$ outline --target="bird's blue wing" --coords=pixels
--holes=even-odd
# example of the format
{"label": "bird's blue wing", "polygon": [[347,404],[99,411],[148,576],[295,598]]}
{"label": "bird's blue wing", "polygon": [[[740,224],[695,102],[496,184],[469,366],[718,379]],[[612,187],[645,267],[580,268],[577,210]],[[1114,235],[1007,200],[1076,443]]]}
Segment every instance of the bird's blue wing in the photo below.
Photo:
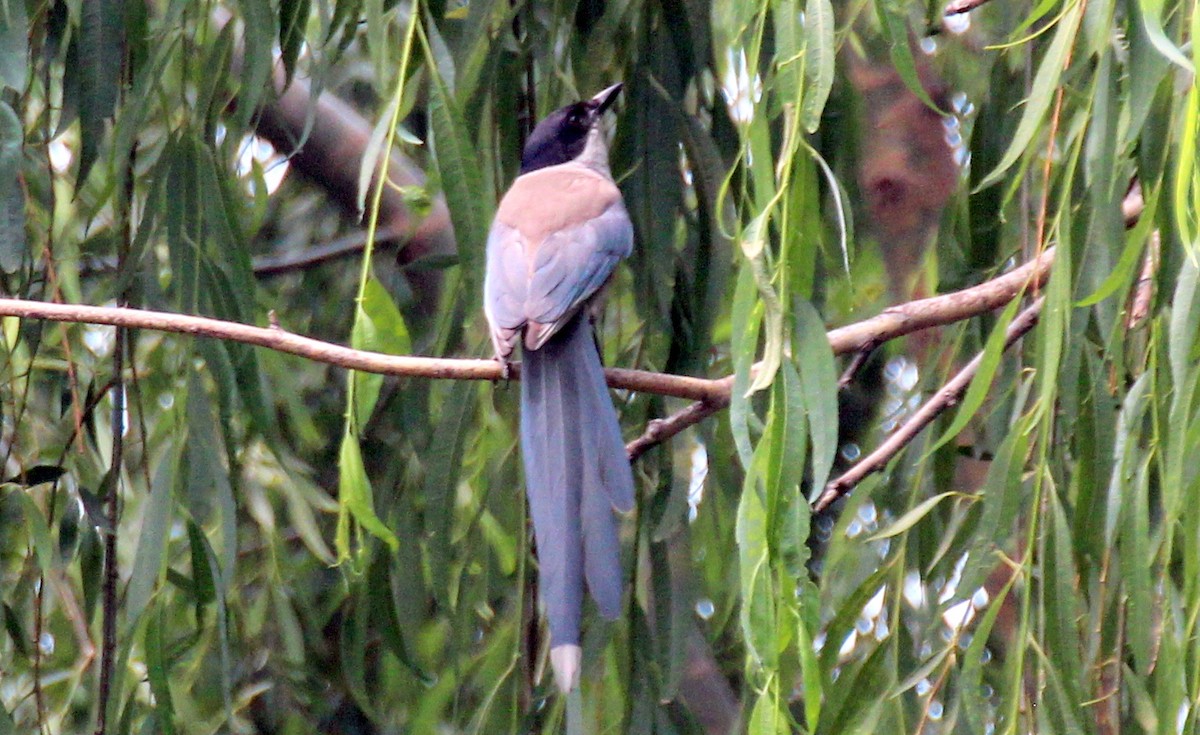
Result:
{"label": "bird's blue wing", "polygon": [[621,259],[628,256],[632,250],[633,230],[624,206],[618,201],[587,222],[551,234],[540,244],[535,254],[525,296],[525,316],[528,321],[544,325],[536,341],[539,346],[562,326],[591,297],[604,285]]}
{"label": "bird's blue wing", "polygon": [[487,263],[484,294],[484,307],[492,329],[492,336],[499,357],[506,357],[510,353],[515,336],[526,323],[526,304],[528,289],[528,268],[525,254],[526,238],[517,230],[497,221],[491,226],[487,246]]}

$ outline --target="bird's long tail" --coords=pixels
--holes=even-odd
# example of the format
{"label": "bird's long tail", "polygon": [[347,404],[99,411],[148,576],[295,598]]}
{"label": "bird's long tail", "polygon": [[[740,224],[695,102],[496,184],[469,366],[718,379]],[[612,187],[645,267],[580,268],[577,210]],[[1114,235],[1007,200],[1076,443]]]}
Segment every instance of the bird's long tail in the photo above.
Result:
{"label": "bird's long tail", "polygon": [[633,508],[633,481],[617,418],[607,387],[588,319],[581,313],[540,349],[524,351],[521,385],[521,436],[527,493],[537,542],[540,596],[546,609],[551,635],[551,658],[558,687],[566,692],[576,684],[581,660],[580,626],[584,580],[602,615],[612,620],[618,616],[623,592],[616,510],[627,512]]}

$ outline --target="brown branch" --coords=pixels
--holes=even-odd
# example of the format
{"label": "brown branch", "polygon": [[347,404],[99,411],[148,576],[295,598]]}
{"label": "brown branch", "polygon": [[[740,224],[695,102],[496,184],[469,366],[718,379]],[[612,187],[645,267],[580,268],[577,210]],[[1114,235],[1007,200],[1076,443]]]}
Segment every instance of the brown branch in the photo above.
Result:
{"label": "brown branch", "polygon": [[[304,270],[343,258],[352,257],[363,253],[366,243],[366,233],[359,231],[332,241],[293,252],[284,252],[267,254],[254,257],[252,267],[255,276],[264,279]],[[376,233],[375,253],[387,246],[394,247],[400,240],[403,233],[395,229],[387,229]]]}
{"label": "brown branch", "polygon": [[[893,457],[940,415],[959,401],[980,367],[984,356],[982,352],[977,355],[877,448],[840,476],[828,484],[814,506],[814,512],[821,512],[871,474],[883,470]],[[1004,349],[1008,348],[1037,324],[1045,297],[1039,297],[1013,320],[1006,331]]]}
{"label": "brown branch", "polygon": [[[275,64],[271,73],[275,95],[258,110],[255,117],[256,133],[271,143],[288,161],[291,166],[325,191],[351,218],[362,219],[358,208],[358,179],[363,157],[368,148],[373,125],[348,103],[326,90],[315,95],[310,82],[295,75],[289,84],[281,64]],[[393,149],[389,158],[387,178],[397,186],[384,188],[379,215],[380,230],[403,233],[393,241],[398,243],[396,261],[403,267],[425,258],[454,255],[457,248],[446,202],[440,194],[432,197],[428,211],[418,212],[405,201],[402,187],[427,187],[427,178],[414,161]],[[434,269],[406,268],[405,275],[416,296],[412,302],[419,308],[430,308],[437,303],[443,273]],[[216,7],[211,16],[217,28],[222,28],[233,19],[233,14],[225,7]],[[234,48],[233,69],[243,65],[243,48],[240,38]],[[352,254],[354,249],[338,251],[329,258]]]}
{"label": "brown branch", "polygon": [[[336,260],[360,255],[365,250],[366,236],[365,231],[357,231],[330,241],[290,252],[276,252],[255,256],[252,261],[252,270],[256,277],[264,279],[317,267]],[[79,260],[79,274],[85,277],[105,273],[118,272],[116,258],[83,256]],[[376,235],[375,254],[388,250],[395,250],[404,244],[406,232],[393,228],[380,230]]]}
{"label": "brown branch", "polygon": [[[129,308],[67,305],[16,299],[0,299],[0,315],[61,322],[101,324],[220,339],[259,346],[340,367],[387,375],[445,379],[498,381],[502,378],[500,365],[492,359],[456,359],[390,355],[358,350],[291,333],[279,328],[259,327],[204,317]],[[616,388],[696,400],[714,399],[729,395],[725,381],[662,374],[638,370],[608,368],[606,372],[609,384]],[[510,377],[519,378],[519,365],[513,364]]]}
{"label": "brown branch", "polygon": [[730,397],[727,393],[724,397],[697,401],[690,404],[685,408],[664,419],[655,419],[650,421],[644,433],[626,445],[627,456],[632,463],[652,447],[664,442],[680,433],[685,429],[700,422],[728,406],[730,402]]}
{"label": "brown branch", "polygon": [[[1044,283],[1053,261],[1054,249],[1050,247],[1038,259],[990,281],[957,292],[910,302],[889,308],[875,317],[828,332],[831,346],[836,355],[855,353],[855,361],[866,359],[874,349],[886,341],[914,332],[959,321],[1002,307],[1025,288],[1038,287]],[[721,389],[713,397],[699,400],[665,419],[652,421],[643,434],[627,444],[626,449],[632,462],[653,446],[671,438],[728,406],[733,382],[731,376],[715,381]]]}
{"label": "brown branch", "polygon": [[1149,315],[1153,297],[1155,276],[1159,268],[1160,260],[1161,237],[1158,230],[1153,230],[1149,236],[1139,279],[1135,282],[1127,319],[1127,329],[1132,330],[1138,327]]}
{"label": "brown branch", "polygon": [[855,352],[848,365],[843,372],[838,381],[838,390],[846,389],[874,352],[878,345],[872,343]]}
{"label": "brown branch", "polygon": [[954,323],[1004,306],[1025,288],[1038,288],[1044,283],[1054,259],[1054,248],[1047,248],[1038,258],[990,281],[960,291],[910,302],[886,309],[878,316],[828,332],[833,352],[839,355],[862,350],[873,341],[881,343],[910,333],[937,326]]}
{"label": "brown branch", "polygon": [[[265,328],[204,317],[135,309],[60,304],[0,298],[0,315],[61,322],[102,324],[213,338],[250,344],[345,368],[387,375],[444,379],[497,381],[503,377],[498,363],[489,359],[458,359],[387,355],[358,350],[294,334],[274,326]],[[999,308],[1009,302],[1023,287],[1042,284],[1049,272],[1054,251],[1051,247],[1039,259],[992,280],[964,290],[895,306],[872,318],[829,332],[832,351],[839,355],[858,351],[922,329],[953,323]],[[648,428],[626,448],[633,458],[729,405],[733,377],[707,379],[607,367],[606,376],[610,387],[687,399],[698,402]],[[510,378],[520,378],[519,364],[513,364]]]}

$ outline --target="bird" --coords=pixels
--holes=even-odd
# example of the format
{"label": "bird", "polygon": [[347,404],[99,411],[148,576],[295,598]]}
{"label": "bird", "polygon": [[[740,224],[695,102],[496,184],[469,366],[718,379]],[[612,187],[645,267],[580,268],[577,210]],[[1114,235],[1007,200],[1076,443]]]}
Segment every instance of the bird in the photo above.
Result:
{"label": "bird", "polygon": [[633,226],[610,170],[603,118],[623,87],[619,82],[593,96],[558,109],[539,122],[524,144],[519,174],[501,200],[487,238],[484,308],[496,357],[505,373],[517,344],[521,343],[520,440],[528,505],[533,522],[539,570],[538,592],[550,630],[550,660],[557,688],[565,694],[578,685],[582,659],[580,635],[584,584],[602,616],[613,621],[619,614],[623,592],[618,513],[628,513],[634,506],[634,483],[615,407],[610,399],[592,323],[599,295],[619,262],[633,251]]}

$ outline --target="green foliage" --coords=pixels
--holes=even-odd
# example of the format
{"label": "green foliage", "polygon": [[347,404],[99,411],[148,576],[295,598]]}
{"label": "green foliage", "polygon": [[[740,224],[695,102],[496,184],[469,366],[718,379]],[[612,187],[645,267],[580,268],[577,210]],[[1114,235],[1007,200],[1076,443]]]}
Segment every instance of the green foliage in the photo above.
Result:
{"label": "green foliage", "polygon": [[[383,353],[481,358],[490,350],[479,308],[485,238],[496,198],[515,174],[529,119],[623,79],[611,160],[636,229],[636,252],[612,284],[597,334],[608,364],[732,379],[731,407],[640,457],[638,509],[622,522],[628,598],[617,623],[586,613],[582,697],[560,698],[549,681],[517,448],[517,386],[386,378],[202,337],[129,332],[123,372],[115,375],[113,329],[2,319],[0,369],[0,732],[90,733],[103,706],[109,732],[719,732],[1197,732],[1200,723],[1200,403],[1200,45],[1200,13],[1186,0],[994,0],[971,13],[969,27],[920,38],[942,20],[940,3],[701,0],[545,4],[474,0],[6,1],[0,7],[0,280],[11,297],[186,312],[284,329]],[[1037,329],[1006,351],[1003,336],[1024,301],[885,347],[844,390],[823,330],[878,313],[888,298],[979,283],[1054,246],[1051,278],[1022,292],[1046,298]],[[983,364],[961,403],[828,513],[812,514],[809,501],[977,353]],[[627,437],[685,404],[656,396],[615,393]],[[354,255],[268,273],[262,256],[285,260],[344,237],[367,245]],[[947,183],[923,170],[922,132],[970,163]],[[115,621],[109,701],[99,702],[104,616]],[[106,609],[104,544],[116,533],[116,608]],[[894,148],[878,147],[897,120],[925,120]],[[1134,181],[1146,206],[1133,224],[1121,208]],[[896,233],[908,219],[925,222],[910,250]]]}

